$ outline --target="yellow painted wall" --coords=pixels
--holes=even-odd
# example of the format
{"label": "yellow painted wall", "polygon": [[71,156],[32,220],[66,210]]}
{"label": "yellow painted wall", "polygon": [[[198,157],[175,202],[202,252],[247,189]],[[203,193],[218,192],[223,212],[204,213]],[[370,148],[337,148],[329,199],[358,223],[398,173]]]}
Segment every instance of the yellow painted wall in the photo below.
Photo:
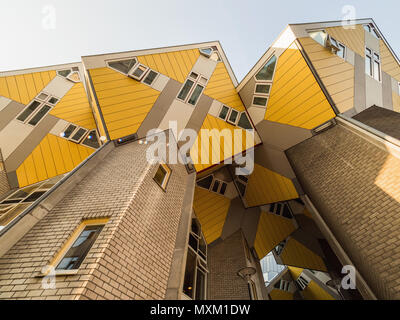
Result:
{"label": "yellow painted wall", "polygon": [[221,102],[239,111],[243,111],[245,110],[244,106],[228,72],[227,68],[223,62],[219,62],[210,79],[204,92],[208,96]]}
{"label": "yellow painted wall", "polygon": [[307,129],[312,129],[322,124],[335,117],[335,114],[303,57],[294,42],[278,59],[276,70],[265,117],[266,120],[277,122]]}
{"label": "yellow painted wall", "polygon": [[293,293],[292,293],[277,289],[273,289],[270,293],[271,300],[293,300]]}
{"label": "yellow painted wall", "polygon": [[285,247],[280,256],[284,265],[300,267],[313,270],[317,270],[326,272],[327,270],[326,266],[321,257],[293,238],[290,238],[287,242]]}
{"label": "yellow painted wall", "polygon": [[35,97],[36,97],[38,93],[42,91],[45,86],[56,76],[56,71],[52,70],[53,71],[47,71],[31,73],[24,74],[20,75],[0,77],[0,95],[21,103],[26,105]]}
{"label": "yellow painted wall", "polygon": [[92,109],[91,109],[83,83],[76,83],[68,92],[58,103],[50,112],[50,114],[88,129],[95,129],[96,125],[93,116]]}
{"label": "yellow painted wall", "polygon": [[[208,114],[205,119],[198,136],[194,144],[191,149],[190,153],[193,160],[198,159],[198,163],[195,166],[196,171],[199,172],[232,157],[236,154],[253,147],[255,143],[254,138],[251,136],[247,139],[246,131],[238,127],[232,125],[220,119]],[[207,140],[201,138],[201,129],[206,129],[210,130],[215,129],[218,131],[210,132],[211,136],[209,139],[209,148],[208,157],[204,157],[204,162],[201,155],[202,149],[207,150],[206,146]],[[218,132],[222,132],[222,130],[228,130],[231,134],[231,140],[227,142],[227,150],[225,147],[225,140],[221,138],[221,141],[214,139],[217,142],[213,143],[212,137],[218,138]],[[235,135],[235,131],[242,136],[241,144],[239,139],[234,139]],[[235,150],[239,150],[240,151],[235,153]],[[219,157],[218,156],[218,151],[220,152]]]}
{"label": "yellow painted wall", "polygon": [[334,38],[345,45],[347,47],[354,51],[363,57],[364,57],[365,53],[365,31],[362,25],[360,24],[354,26],[354,29],[346,29],[341,26],[335,27],[326,28],[326,32]]}
{"label": "yellow painted wall", "polygon": [[392,92],[393,107],[394,111],[399,112],[400,112],[400,96],[396,93]]}
{"label": "yellow painted wall", "polygon": [[196,215],[201,224],[203,233],[206,241],[209,244],[219,238],[222,232],[223,227],[225,222],[226,216],[230,206],[230,199],[223,196],[198,187],[196,187],[195,190],[193,205],[193,208]]}
{"label": "yellow painted wall", "polygon": [[185,81],[189,73],[193,67],[198,58],[200,54],[198,49],[192,49],[188,50],[184,50],[164,53],[152,54],[138,57],[138,61],[143,64],[171,78],[176,80],[181,83]]}
{"label": "yellow painted wall", "polygon": [[260,260],[264,257],[276,246],[281,242],[287,238],[294,230],[295,232],[295,227],[292,221],[270,213],[261,212],[255,240],[254,247]]}
{"label": "yellow painted wall", "polygon": [[302,292],[303,296],[305,300],[335,300],[331,295],[319,286],[316,282],[312,280],[308,285]]}
{"label": "yellow painted wall", "polygon": [[69,172],[73,169],[95,151],[94,149],[74,143],[65,139],[51,134],[48,134],[18,168],[16,172],[20,188],[29,185]]}
{"label": "yellow painted wall", "polygon": [[332,53],[311,38],[308,37],[299,39],[300,42],[310,59],[320,78],[339,111],[342,113],[354,107],[354,67],[343,59]]}
{"label": "yellow painted wall", "polygon": [[382,70],[391,76],[395,79],[400,82],[400,67],[396,60],[386,45],[383,40],[380,40],[380,50],[382,66]]}
{"label": "yellow painted wall", "polygon": [[248,206],[251,207],[273,203],[291,199],[295,199],[299,197],[297,192],[291,180],[260,165],[255,163],[253,172],[249,178],[245,194],[245,199]]}
{"label": "yellow painted wall", "polygon": [[297,280],[299,276],[300,276],[304,269],[302,268],[295,267],[289,266],[288,265],[288,269],[293,279],[293,280]]}
{"label": "yellow painted wall", "polygon": [[157,99],[160,93],[152,88],[109,68],[106,67],[89,70],[97,97],[103,114],[106,125],[112,140],[136,133],[140,125],[150,110]]}

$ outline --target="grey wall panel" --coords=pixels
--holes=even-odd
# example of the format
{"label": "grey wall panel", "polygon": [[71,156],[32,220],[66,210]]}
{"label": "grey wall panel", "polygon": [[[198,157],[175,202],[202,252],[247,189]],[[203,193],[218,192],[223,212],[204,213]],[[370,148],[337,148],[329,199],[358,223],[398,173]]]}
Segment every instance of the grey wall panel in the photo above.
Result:
{"label": "grey wall panel", "polygon": [[393,106],[392,87],[392,79],[389,75],[384,72],[382,72],[382,97],[383,103],[382,107],[387,108],[385,109],[393,110]]}
{"label": "grey wall panel", "polygon": [[16,118],[16,117],[25,107],[26,106],[22,104],[11,100],[12,101],[0,111],[0,131],[4,128],[5,128],[8,123],[12,120]]}
{"label": "grey wall panel", "polygon": [[354,90],[355,90],[354,95],[354,106],[357,113],[362,111],[366,109],[366,81],[365,66],[365,62],[364,58],[357,54],[355,54],[355,65]]}

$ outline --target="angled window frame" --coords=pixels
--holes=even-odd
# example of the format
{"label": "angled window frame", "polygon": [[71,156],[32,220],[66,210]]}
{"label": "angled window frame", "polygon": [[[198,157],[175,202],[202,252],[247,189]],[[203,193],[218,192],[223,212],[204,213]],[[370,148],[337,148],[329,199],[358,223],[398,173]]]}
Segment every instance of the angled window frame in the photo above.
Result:
{"label": "angled window frame", "polygon": [[[121,58],[110,59],[105,61],[107,67],[108,67],[117,72],[126,76],[128,76],[129,72],[139,63],[137,57],[135,56],[131,57]],[[133,59],[135,60],[135,64],[132,65],[130,69],[129,69],[127,73],[125,73],[111,66],[110,63],[127,60],[133,60]]]}
{"label": "angled window frame", "polygon": [[[231,108],[227,117],[226,122],[233,125],[237,126],[237,124],[239,120],[240,115],[240,111],[237,110],[233,108]],[[233,112],[236,112],[236,116],[235,121],[233,121],[230,119]]]}
{"label": "angled window frame", "polygon": [[[269,96],[270,95],[260,95],[256,94],[258,95],[253,95],[252,100],[252,105],[250,106],[255,107],[263,108],[268,106]],[[255,101],[256,98],[263,99],[265,99],[266,100],[265,104],[256,104]]]}
{"label": "angled window frame", "polygon": [[[278,61],[279,58],[276,56],[275,51],[273,51],[266,60],[266,61],[255,73],[253,77],[257,85],[258,84],[271,84],[271,87],[276,73],[276,72]],[[274,70],[272,76],[270,80],[258,79],[257,80],[257,76],[261,71],[270,61],[270,60],[274,58],[275,56],[275,60],[276,58]]]}
{"label": "angled window frame", "polygon": [[[191,71],[185,81],[182,85],[176,97],[176,99],[194,107],[196,107],[197,104],[205,90],[209,81],[209,78],[207,78],[201,74],[193,71]],[[189,81],[193,83],[184,98],[180,97],[183,90]],[[194,94],[197,89],[197,87],[201,87],[202,88],[199,94],[193,103],[189,102],[192,100]],[[206,81],[201,81],[204,79]]]}
{"label": "angled window frame", "polygon": [[[147,73],[143,78],[141,81],[142,83],[151,87],[158,78],[160,75],[161,74],[153,69],[149,68],[148,72]],[[151,73],[155,73],[156,75],[153,80],[152,80],[150,84],[145,82],[148,77],[149,77]]]}
{"label": "angled window frame", "polygon": [[[369,76],[371,78],[380,83],[382,83],[382,65],[381,54],[375,51],[369,47],[365,45],[365,67],[367,62],[367,57],[368,59],[369,57],[370,61],[371,74],[367,73],[366,68],[365,70],[365,74]],[[377,64],[378,66],[378,74],[376,74],[375,65]],[[376,76],[377,77],[379,78],[377,80]]]}
{"label": "angled window frame", "polygon": [[[226,121],[228,117],[228,116],[230,113],[232,108],[226,105],[222,104],[218,112],[218,118],[224,121]],[[221,114],[224,109],[225,108],[227,108],[228,109],[226,114],[224,118],[221,117]]]}
{"label": "angled window frame", "polygon": [[[86,227],[90,226],[102,226],[102,229],[100,230],[98,235],[99,236],[110,219],[109,217],[100,218],[88,219],[82,220],[78,226],[72,233],[67,240],[61,247],[55,256],[48,265],[54,268],[56,275],[61,275],[76,274],[92,248],[95,242],[97,241],[98,237],[95,240],[87,251],[82,259],[81,263],[77,269],[57,269],[58,266],[70,249],[85,229]],[[41,276],[46,276],[50,271],[48,267],[47,270]]]}
{"label": "angled window frame", "polygon": [[[159,163],[158,167],[153,177],[153,179],[157,184],[163,191],[167,191],[166,190],[172,174],[172,169],[165,163]],[[161,182],[156,179],[156,175],[158,171],[161,167],[164,172],[164,176],[162,181]]]}
{"label": "angled window frame", "polygon": [[[129,71],[127,75],[132,78],[136,80],[141,82],[147,74],[150,69],[149,67],[141,63],[137,62]],[[138,76],[134,74],[139,68],[143,68],[142,73]]]}

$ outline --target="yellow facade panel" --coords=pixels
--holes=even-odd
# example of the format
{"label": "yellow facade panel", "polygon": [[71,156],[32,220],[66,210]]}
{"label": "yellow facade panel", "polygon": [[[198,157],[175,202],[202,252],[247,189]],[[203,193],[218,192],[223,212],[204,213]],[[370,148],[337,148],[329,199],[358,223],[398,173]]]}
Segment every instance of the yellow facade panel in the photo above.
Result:
{"label": "yellow facade panel", "polygon": [[92,153],[94,152],[94,149],[84,146],[75,144],[75,143],[48,133],[47,135],[40,143],[16,170],[19,186],[22,187],[42,181],[70,171],[78,165]]}
{"label": "yellow facade panel", "polygon": [[400,67],[394,56],[392,54],[389,49],[386,45],[383,40],[380,40],[380,52],[381,56],[382,70],[398,81],[400,82]]}
{"label": "yellow facade panel", "polygon": [[293,300],[293,293],[277,289],[273,289],[270,293],[271,300]]}
{"label": "yellow facade panel", "polygon": [[26,105],[40,92],[41,92],[46,85],[56,76],[56,71],[52,70],[53,71],[48,71],[31,73],[13,76],[0,77],[0,95],[21,103]]}
{"label": "yellow facade panel", "polygon": [[83,83],[76,83],[58,103],[50,112],[50,114],[62,119],[73,123],[88,129],[95,129],[96,127],[91,107],[90,107],[86,92]]}
{"label": "yellow facade panel", "polygon": [[307,269],[316,270],[326,272],[327,270],[326,266],[322,258],[318,255],[293,238],[290,238],[287,242],[283,251],[280,256],[282,260],[283,264],[290,266],[299,267]]}
{"label": "yellow facade panel", "polygon": [[337,56],[333,54],[311,38],[301,38],[299,40],[305,51],[309,57],[321,80],[339,111],[341,113],[345,112],[354,107],[354,67],[349,63]]}
{"label": "yellow facade panel", "polygon": [[327,33],[340,42],[363,57],[365,53],[365,31],[362,25],[360,24],[354,26],[354,28],[345,28],[341,26],[335,27],[326,28]]}
{"label": "yellow facade panel", "polygon": [[335,300],[332,295],[331,295],[326,291],[319,286],[315,281],[311,280],[307,287],[302,291],[303,296],[305,300]]}
{"label": "yellow facade panel", "polygon": [[198,187],[196,187],[194,196],[193,207],[195,213],[201,224],[203,233],[206,241],[209,244],[219,238],[222,232],[223,226],[225,222],[226,216],[230,206],[230,199],[223,196]]}
{"label": "yellow facade panel", "polygon": [[289,219],[284,218],[276,215],[264,212],[261,212],[255,240],[254,245],[256,251],[260,260],[267,255],[275,247],[281,242],[287,238],[295,229],[293,222]]}
{"label": "yellow facade panel", "polygon": [[308,66],[297,47],[294,44],[289,48],[279,57],[276,68],[275,76],[265,116],[266,120],[272,121],[308,129],[312,129],[336,116],[332,109]]}
{"label": "yellow facade panel", "polygon": [[[93,81],[93,84],[104,119],[106,125],[111,138],[115,139],[135,133],[157,99],[160,93],[152,88],[119,73],[109,68],[90,69],[89,71]],[[97,111],[98,123],[100,122],[100,116]],[[170,69],[173,66],[169,65]]]}
{"label": "yellow facade panel", "polygon": [[298,198],[298,194],[291,180],[257,164],[254,164],[254,171],[250,176],[247,185],[245,196],[246,203],[250,207],[263,205]]}
{"label": "yellow facade panel", "polygon": [[219,62],[216,67],[210,79],[204,92],[204,94],[225,104],[239,111],[243,111],[245,110],[244,106],[228,72],[227,68],[223,62]]}

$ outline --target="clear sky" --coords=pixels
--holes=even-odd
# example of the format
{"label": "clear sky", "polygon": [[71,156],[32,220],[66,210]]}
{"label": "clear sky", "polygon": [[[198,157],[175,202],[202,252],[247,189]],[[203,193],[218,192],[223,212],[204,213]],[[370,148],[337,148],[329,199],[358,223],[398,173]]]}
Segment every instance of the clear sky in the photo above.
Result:
{"label": "clear sky", "polygon": [[346,15],[342,13],[343,6],[354,5],[356,18],[373,18],[396,53],[400,54],[400,38],[398,34],[400,5],[399,0],[360,0],[356,1],[298,0],[199,0],[67,0],[0,0],[0,28],[1,32],[0,71],[11,70],[80,61],[81,56],[209,41],[220,40],[239,82],[288,23],[297,23],[330,20],[340,20]]}

